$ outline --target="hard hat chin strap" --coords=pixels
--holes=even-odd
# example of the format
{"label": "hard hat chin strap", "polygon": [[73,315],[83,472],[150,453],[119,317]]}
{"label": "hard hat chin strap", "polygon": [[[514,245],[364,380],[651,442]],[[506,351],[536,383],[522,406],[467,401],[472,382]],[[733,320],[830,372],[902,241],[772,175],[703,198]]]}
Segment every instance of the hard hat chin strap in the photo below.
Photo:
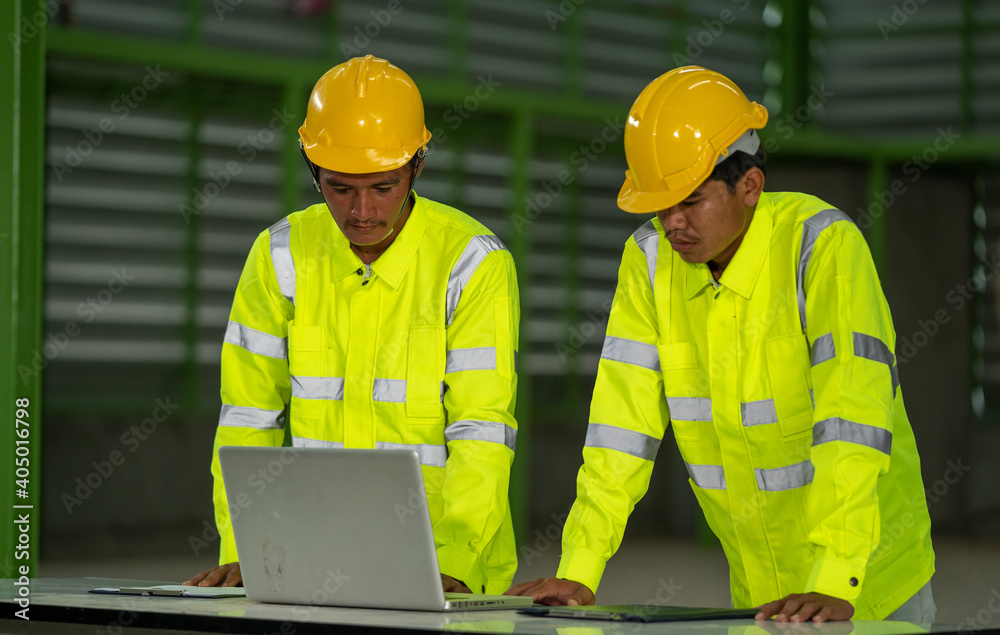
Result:
{"label": "hard hat chin strap", "polygon": [[303,141],[300,138],[299,143],[300,151],[313,178],[314,187],[318,192],[322,192],[319,180],[319,167],[309,159],[304,149]]}
{"label": "hard hat chin strap", "polygon": [[386,237],[390,236],[395,231],[395,226],[409,202],[413,189],[414,182],[426,156],[426,148],[420,148],[415,155],[414,159],[411,163],[411,175],[410,182],[407,193],[405,197],[394,221],[390,227]]}

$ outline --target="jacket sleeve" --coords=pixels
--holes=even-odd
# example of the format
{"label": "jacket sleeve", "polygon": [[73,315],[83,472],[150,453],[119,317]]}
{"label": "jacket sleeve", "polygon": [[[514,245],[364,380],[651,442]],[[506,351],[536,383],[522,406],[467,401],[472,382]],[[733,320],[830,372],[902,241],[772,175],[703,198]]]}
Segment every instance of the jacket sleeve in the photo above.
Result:
{"label": "jacket sleeve", "polygon": [[516,386],[515,356],[518,344],[519,300],[515,268],[510,253],[504,248],[487,253],[463,289],[446,334],[447,349],[444,402],[447,418],[444,434],[448,452],[442,492],[443,512],[434,529],[441,572],[465,582],[474,591],[481,591],[486,582],[482,564],[484,553],[494,540],[507,513],[509,480],[517,433],[517,424],[514,417]]}
{"label": "jacket sleeve", "polygon": [[215,440],[211,470],[214,478],[213,495],[216,520],[221,540],[219,563],[224,564],[238,560],[230,519],[230,514],[218,457],[218,447],[229,445],[281,446],[284,438],[285,407],[289,400],[290,384],[287,356],[287,323],[292,315],[292,304],[280,293],[269,251],[269,235],[265,231],[256,240],[247,260],[236,291],[223,345],[221,364],[221,394],[222,406]]}
{"label": "jacket sleeve", "polygon": [[584,462],[577,476],[577,496],[564,528],[561,559],[556,577],[576,580],[596,592],[607,561],[619,549],[628,516],[647,490],[655,456],[669,420],[665,402],[657,347],[659,338],[654,299],[646,256],[631,237],[626,244],[597,374],[583,456]]}
{"label": "jacket sleeve", "polygon": [[811,460],[815,472],[807,508],[811,542],[816,545],[816,558],[805,589],[853,601],[860,594],[870,554],[879,543],[881,526],[876,488],[878,477],[889,470],[895,399],[900,399],[894,350],[895,336],[889,311],[866,241],[852,222],[836,222],[817,236],[804,281],[806,329],[812,360],[812,380],[815,406]]}

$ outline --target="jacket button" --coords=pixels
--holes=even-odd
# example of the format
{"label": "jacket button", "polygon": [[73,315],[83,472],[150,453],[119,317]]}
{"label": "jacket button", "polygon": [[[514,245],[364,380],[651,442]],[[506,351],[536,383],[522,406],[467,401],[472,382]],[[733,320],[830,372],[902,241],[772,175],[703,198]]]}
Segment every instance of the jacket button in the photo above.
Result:
{"label": "jacket button", "polygon": [[366,280],[362,282],[362,286],[364,286],[369,282]]}
{"label": "jacket button", "polygon": [[850,578],[849,582],[852,587],[854,587],[858,586],[858,579],[855,577],[851,577],[853,578]]}
{"label": "jacket button", "polygon": [[363,269],[362,268],[358,268],[356,272],[357,275],[362,275],[363,271]]}

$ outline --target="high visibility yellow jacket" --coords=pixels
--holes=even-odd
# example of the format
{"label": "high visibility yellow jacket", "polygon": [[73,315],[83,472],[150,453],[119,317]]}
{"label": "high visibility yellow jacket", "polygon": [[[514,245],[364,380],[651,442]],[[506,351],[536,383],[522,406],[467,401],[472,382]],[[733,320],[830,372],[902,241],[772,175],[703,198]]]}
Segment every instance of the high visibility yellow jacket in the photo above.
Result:
{"label": "high visibility yellow jacket", "polygon": [[883,619],[929,581],[934,569],[929,519],[914,437],[903,404],[894,356],[895,332],[866,241],[846,215],[813,197],[794,193],[762,194],[746,236],[717,284],[705,264],[687,264],[672,249],[657,218],[643,225],[626,243],[595,387],[576,500],[565,527],[559,575],[597,588],[607,560],[619,546],[628,514],[647,489],[653,460],[669,421],[690,477],[689,483],[729,561],[733,606],[754,607],[792,593],[819,592],[852,601],[857,619]]}
{"label": "high visibility yellow jacket", "polygon": [[417,203],[393,244],[368,268],[357,257],[323,203],[291,214],[260,234],[253,245],[236,292],[222,353],[222,406],[212,465],[216,518],[222,540],[220,564],[238,560],[216,450],[223,445],[281,445],[285,437],[286,406],[291,444],[301,447],[406,448],[419,452],[441,572],[463,581],[474,591],[498,593],[508,589],[516,567],[516,552],[508,502],[508,484],[517,431],[514,417],[519,307],[514,263],[503,243],[481,224],[457,210],[415,195]]}

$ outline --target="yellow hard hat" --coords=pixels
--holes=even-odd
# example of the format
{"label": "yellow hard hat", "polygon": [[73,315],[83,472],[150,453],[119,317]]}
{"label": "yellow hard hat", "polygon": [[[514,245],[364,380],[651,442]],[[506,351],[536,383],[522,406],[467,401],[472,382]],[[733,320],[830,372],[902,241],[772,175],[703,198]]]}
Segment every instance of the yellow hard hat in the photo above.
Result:
{"label": "yellow hard hat", "polygon": [[307,159],[317,166],[339,172],[355,174],[389,171],[404,165],[422,149],[431,138],[431,133],[425,128],[423,103],[417,86],[406,73],[386,60],[367,55],[351,59],[327,71],[317,82],[310,97],[305,121],[299,130],[302,147]]}
{"label": "yellow hard hat", "polygon": [[686,66],[667,72],[649,84],[640,94],[630,110],[624,136],[628,172],[618,197],[619,208],[632,213],[652,213],[669,208],[688,197],[712,172],[716,164],[737,149],[754,152],[759,146],[759,140],[753,130],[763,128],[769,118],[766,109],[758,103],[749,101],[739,87],[723,75],[697,66]]}

